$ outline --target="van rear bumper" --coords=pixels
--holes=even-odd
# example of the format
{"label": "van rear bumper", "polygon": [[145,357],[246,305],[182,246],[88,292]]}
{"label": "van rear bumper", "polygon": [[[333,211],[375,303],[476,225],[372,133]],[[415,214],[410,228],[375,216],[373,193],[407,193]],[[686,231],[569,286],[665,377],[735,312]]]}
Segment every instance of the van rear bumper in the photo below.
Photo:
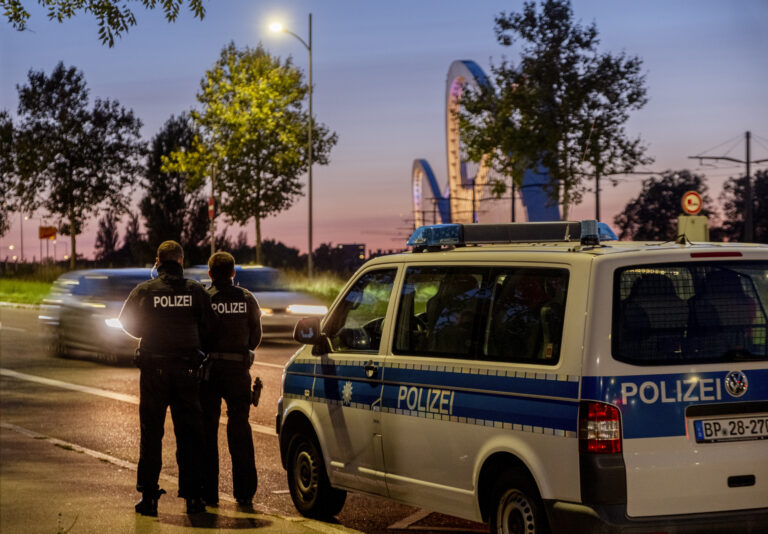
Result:
{"label": "van rear bumper", "polygon": [[631,518],[626,515],[626,505],[616,505],[588,506],[582,504],[557,501],[546,501],[545,505],[550,524],[554,533],[565,532],[572,534],[660,534],[727,534],[737,532],[741,534],[762,534],[768,532],[768,508],[668,516],[657,516],[641,518]]}

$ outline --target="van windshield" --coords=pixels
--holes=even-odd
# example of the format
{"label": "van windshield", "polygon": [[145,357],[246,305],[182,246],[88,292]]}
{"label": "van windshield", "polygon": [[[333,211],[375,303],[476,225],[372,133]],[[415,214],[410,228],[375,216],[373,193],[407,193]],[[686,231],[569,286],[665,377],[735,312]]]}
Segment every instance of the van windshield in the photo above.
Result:
{"label": "van windshield", "polygon": [[713,363],[744,360],[768,360],[767,330],[768,324],[768,262],[694,262],[635,266],[616,270],[614,281],[612,353],[615,359],[639,365],[648,365],[694,363]]}

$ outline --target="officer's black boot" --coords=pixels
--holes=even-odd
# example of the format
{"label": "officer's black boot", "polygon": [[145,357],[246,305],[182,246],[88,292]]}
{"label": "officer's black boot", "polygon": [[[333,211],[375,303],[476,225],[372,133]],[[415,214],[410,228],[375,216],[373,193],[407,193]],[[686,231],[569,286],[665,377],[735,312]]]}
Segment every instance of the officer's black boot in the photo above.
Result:
{"label": "officer's black boot", "polygon": [[204,501],[198,497],[193,498],[186,498],[186,514],[193,514],[202,513],[206,511],[206,506]]}
{"label": "officer's black boot", "polygon": [[136,503],[135,507],[135,511],[140,514],[146,516],[151,516],[156,517],[158,514],[158,501],[161,495],[165,493],[165,491],[161,489],[159,490],[143,492],[141,500]]}

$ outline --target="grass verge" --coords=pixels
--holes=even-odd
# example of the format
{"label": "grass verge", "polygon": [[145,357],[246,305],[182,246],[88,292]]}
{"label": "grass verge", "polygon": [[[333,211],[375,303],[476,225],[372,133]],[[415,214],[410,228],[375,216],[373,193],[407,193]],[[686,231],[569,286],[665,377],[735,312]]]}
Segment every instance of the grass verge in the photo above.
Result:
{"label": "grass verge", "polygon": [[6,302],[37,305],[41,303],[43,299],[47,294],[51,286],[51,282],[14,279],[0,279],[0,302]]}
{"label": "grass verge", "polygon": [[328,305],[330,305],[347,282],[347,278],[342,277],[336,274],[325,272],[316,273],[311,280],[303,273],[292,271],[284,272],[285,279],[289,287],[293,290],[310,294],[318,298]]}

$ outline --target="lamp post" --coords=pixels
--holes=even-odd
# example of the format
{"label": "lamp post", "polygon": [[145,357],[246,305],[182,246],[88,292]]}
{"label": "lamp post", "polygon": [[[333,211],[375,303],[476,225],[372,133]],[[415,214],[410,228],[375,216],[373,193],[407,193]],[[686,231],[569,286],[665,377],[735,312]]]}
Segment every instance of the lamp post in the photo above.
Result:
{"label": "lamp post", "polygon": [[308,14],[308,42],[304,41],[300,36],[285,28],[279,23],[274,23],[270,24],[270,30],[277,32],[284,32],[294,37],[302,43],[307,50],[309,55],[308,72],[308,85],[309,89],[308,100],[309,117],[308,124],[308,202],[309,206],[308,239],[309,250],[308,253],[308,276],[311,280],[313,276],[313,262],[312,258],[313,248],[313,207],[312,203],[313,195],[312,168],[312,127],[313,123],[312,106],[313,85],[312,84],[312,13]]}

